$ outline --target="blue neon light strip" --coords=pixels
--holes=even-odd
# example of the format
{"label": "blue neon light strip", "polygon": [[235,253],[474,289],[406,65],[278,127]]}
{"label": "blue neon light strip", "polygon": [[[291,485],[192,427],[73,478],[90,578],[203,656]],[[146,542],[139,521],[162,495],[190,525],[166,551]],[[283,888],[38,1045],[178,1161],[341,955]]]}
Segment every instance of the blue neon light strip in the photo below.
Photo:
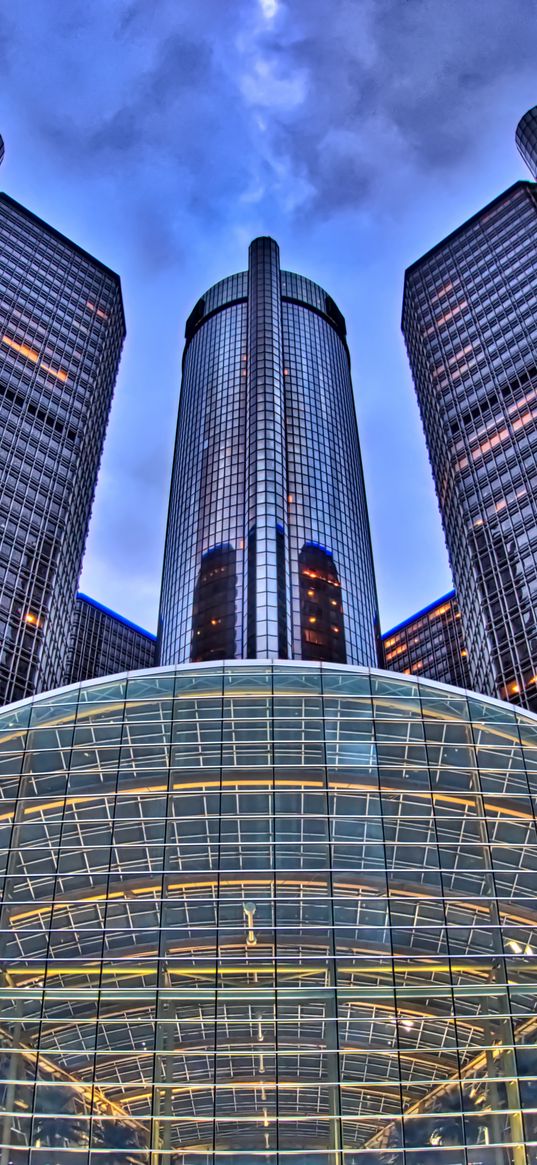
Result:
{"label": "blue neon light strip", "polygon": [[424,616],[431,612],[438,606],[447,601],[454,599],[456,596],[456,592],[454,589],[443,596],[392,628],[388,631],[384,632],[381,637],[384,640]]}
{"label": "blue neon light strip", "polygon": [[77,592],[76,599],[87,603],[93,607],[116,620],[122,624],[141,634],[151,641],[156,641],[156,636],[105,606],[92,598],[81,592]]}

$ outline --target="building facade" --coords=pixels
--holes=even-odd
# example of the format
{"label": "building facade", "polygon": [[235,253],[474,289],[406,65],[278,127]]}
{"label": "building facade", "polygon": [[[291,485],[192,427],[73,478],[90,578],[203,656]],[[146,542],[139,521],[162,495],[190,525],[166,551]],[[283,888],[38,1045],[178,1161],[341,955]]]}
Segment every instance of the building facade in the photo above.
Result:
{"label": "building facade", "polygon": [[343,315],[323,289],[301,276],[280,270],[278,245],[270,238],[259,238],[250,246],[248,270],[220,281],[198,301],[187,323],[182,383],[161,596],[159,638],[161,663],[261,657],[298,658],[369,664],[377,662],[377,606],[366,502]]}
{"label": "building facade", "polygon": [[64,682],[69,684],[94,678],[108,676],[127,671],[149,668],[155,666],[156,637],[84,594],[78,593],[76,599]]}
{"label": "building facade", "polygon": [[64,679],[66,645],[110,406],[125,330],[119,277],[6,195],[0,197],[0,703],[57,686]]}
{"label": "building facade", "polygon": [[472,687],[537,709],[537,405],[537,188],[530,182],[518,182],[408,269],[405,280],[403,328],[422,417],[462,619]]}
{"label": "building facade", "polygon": [[537,179],[537,105],[531,109],[523,116],[518,124],[516,132],[516,143],[518,149],[533,177]]}
{"label": "building facade", "polygon": [[467,652],[462,635],[461,618],[455,592],[452,591],[382,635],[382,649],[383,665],[386,669],[412,675],[418,675],[463,688],[471,687],[467,659]]}
{"label": "building facade", "polygon": [[0,1152],[5,1162],[50,1165],[224,1165],[228,1161],[270,1165],[527,1165],[537,1159],[537,944],[536,879],[537,717],[525,710],[410,677],[334,665],[240,662],[161,669],[77,685],[14,705],[0,712],[0,832],[2,836]]}

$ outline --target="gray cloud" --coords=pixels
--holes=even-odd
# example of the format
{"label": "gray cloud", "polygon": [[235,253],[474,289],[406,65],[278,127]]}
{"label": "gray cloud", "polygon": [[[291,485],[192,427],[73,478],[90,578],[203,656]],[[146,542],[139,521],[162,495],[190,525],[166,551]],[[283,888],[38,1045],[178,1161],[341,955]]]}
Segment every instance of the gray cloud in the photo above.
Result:
{"label": "gray cloud", "polygon": [[[244,264],[247,241],[256,233],[274,233],[282,242],[284,261],[325,282],[359,326],[358,374],[372,509],[379,526],[381,574],[388,544],[400,545],[403,514],[410,561],[424,562],[424,538],[437,565],[435,579],[446,569],[438,554],[438,519],[410,390],[396,392],[407,373],[397,328],[402,267],[496,190],[499,173],[513,180],[506,158],[517,118],[535,100],[537,9],[533,0],[200,0],[31,0],[31,19],[24,4],[4,4],[0,11],[0,43],[4,84],[5,182],[10,192],[121,272],[129,332],[98,492],[84,585],[103,601],[154,627],[179,373],[182,321],[206,285]],[[410,568],[409,585],[419,607],[435,595],[418,586]],[[391,623],[411,612],[403,607],[390,610]],[[509,146],[497,147],[502,119]],[[415,506],[416,496],[429,498],[429,510]],[[384,448],[390,448],[390,471],[386,471]],[[397,506],[398,528],[390,526]]]}
{"label": "gray cloud", "polygon": [[[179,6],[170,0],[147,6],[146,0],[95,0],[91,7],[81,0],[33,0],[32,22],[19,19],[13,10],[0,19],[0,29],[9,45],[6,80],[59,163],[84,171],[97,185],[100,173],[136,180],[127,200],[127,215],[136,202],[145,207],[149,190],[167,214],[172,198],[178,198],[195,221],[234,219],[238,201],[279,207],[283,215],[302,210],[325,216],[344,206],[369,204],[384,189],[383,201],[405,188],[419,170],[456,168],[480,136],[486,99],[512,74],[535,69],[537,9],[529,0],[458,0],[441,6],[434,0],[304,0],[278,5],[273,20],[264,17],[260,2],[205,0]],[[37,62],[36,69],[26,70],[25,61]]]}

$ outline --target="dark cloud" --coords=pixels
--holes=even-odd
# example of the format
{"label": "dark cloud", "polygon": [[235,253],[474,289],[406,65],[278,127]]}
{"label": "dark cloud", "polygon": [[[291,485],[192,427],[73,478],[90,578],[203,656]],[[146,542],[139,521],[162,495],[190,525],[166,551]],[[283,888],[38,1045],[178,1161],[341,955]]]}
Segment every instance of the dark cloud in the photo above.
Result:
{"label": "dark cloud", "polygon": [[[410,562],[423,562],[423,539],[430,547],[427,579],[409,564],[409,586],[419,607],[449,585],[427,465],[398,331],[403,266],[517,175],[512,136],[517,118],[536,100],[537,8],[533,0],[208,0],[33,0],[31,4],[4,4],[0,12],[6,185],[10,192],[121,272],[126,302],[128,336],[98,492],[84,585],[103,601],[154,627],[178,386],[183,320],[205,285],[244,265],[248,240],[256,233],[275,233],[282,245],[284,262],[324,282],[348,313],[361,412],[362,434],[382,586],[390,595],[389,622],[410,613],[392,579],[388,545],[400,546],[403,527]],[[391,450],[387,473],[383,449]]]}

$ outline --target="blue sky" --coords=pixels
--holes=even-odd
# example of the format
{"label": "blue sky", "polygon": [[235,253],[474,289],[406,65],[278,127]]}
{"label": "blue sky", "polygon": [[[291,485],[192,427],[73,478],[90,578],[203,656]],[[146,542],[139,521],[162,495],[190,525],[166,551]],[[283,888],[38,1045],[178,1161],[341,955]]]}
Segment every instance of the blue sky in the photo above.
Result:
{"label": "blue sky", "polygon": [[537,6],[530,0],[218,0],[31,0],[30,6],[7,0],[0,15],[2,74],[1,128],[7,145],[1,184],[6,191],[118,271],[122,279],[128,331],[100,475],[82,580],[85,592],[151,630],[155,629],[185,317],[206,286],[245,265],[248,241],[257,234],[272,234],[280,243],[283,266],[317,279],[335,299],[347,318],[383,628],[389,627],[449,589],[451,583],[438,512],[400,329],[402,281],[405,267],[514,181],[526,175],[513,143],[516,122],[537,100]]}

